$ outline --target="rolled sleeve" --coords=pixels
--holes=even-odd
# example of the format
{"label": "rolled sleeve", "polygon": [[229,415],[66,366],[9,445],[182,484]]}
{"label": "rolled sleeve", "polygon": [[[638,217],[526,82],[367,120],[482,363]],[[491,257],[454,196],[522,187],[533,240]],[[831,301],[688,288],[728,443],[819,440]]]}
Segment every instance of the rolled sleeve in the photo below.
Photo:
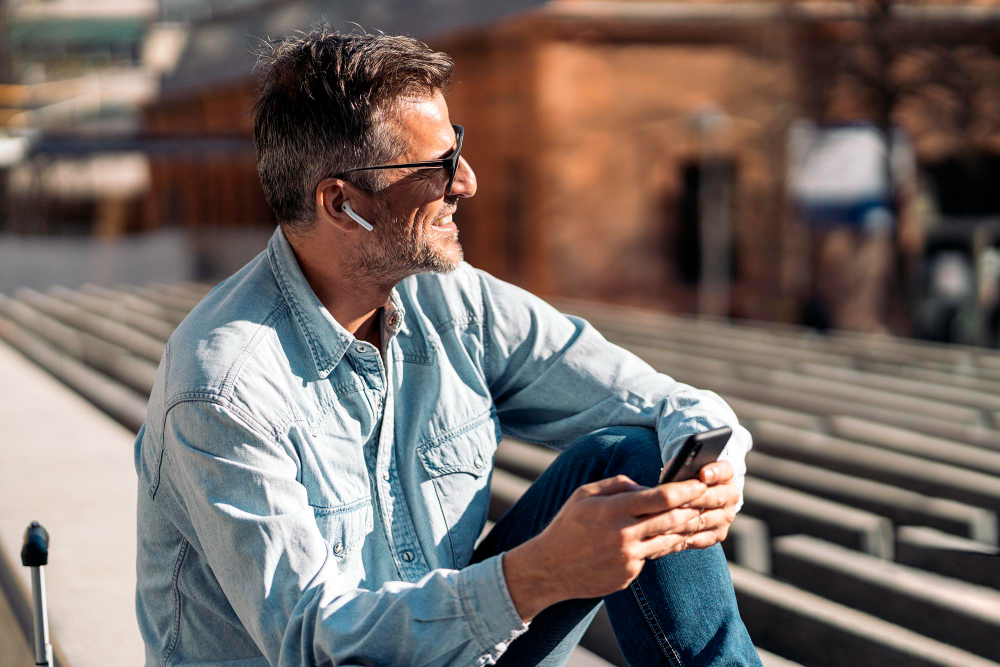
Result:
{"label": "rolled sleeve", "polygon": [[504,432],[516,438],[561,449],[586,434],[610,426],[644,426],[656,430],[664,463],[671,458],[689,435],[728,425],[734,432],[721,457],[734,467],[734,480],[741,492],[737,509],[742,508],[746,455],[752,446],[751,434],[741,425],[731,407],[714,392],[694,388],[656,370],[633,353],[606,340],[591,324],[582,318],[562,314],[538,297],[479,271],[484,296],[487,376]]}

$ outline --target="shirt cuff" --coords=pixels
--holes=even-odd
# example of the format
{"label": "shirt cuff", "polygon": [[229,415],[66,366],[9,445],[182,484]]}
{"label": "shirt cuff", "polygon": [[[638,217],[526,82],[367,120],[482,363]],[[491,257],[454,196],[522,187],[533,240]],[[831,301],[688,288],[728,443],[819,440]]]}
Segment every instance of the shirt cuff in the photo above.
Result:
{"label": "shirt cuff", "polygon": [[510,595],[502,565],[503,552],[477,563],[468,566],[459,571],[458,590],[464,612],[473,631],[483,648],[492,659],[484,664],[490,664],[504,652],[511,641],[528,630],[530,622],[522,622]]}

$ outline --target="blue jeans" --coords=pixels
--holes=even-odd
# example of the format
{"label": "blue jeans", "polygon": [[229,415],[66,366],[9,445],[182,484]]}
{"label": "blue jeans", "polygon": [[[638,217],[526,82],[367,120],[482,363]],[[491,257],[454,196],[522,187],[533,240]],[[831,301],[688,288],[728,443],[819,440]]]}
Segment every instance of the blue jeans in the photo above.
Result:
{"label": "blue jeans", "polygon": [[[628,663],[634,667],[664,665],[668,667],[762,665],[739,614],[727,564],[720,545],[703,550],[691,549],[647,561],[640,575],[627,589],[603,597],[617,640]],[[509,511],[505,513],[475,551],[471,562],[478,562],[494,554],[511,549],[540,533],[578,486],[622,473],[646,487],[656,485],[662,463],[655,432],[642,427],[612,427],[587,435],[567,448]],[[563,665],[589,625],[602,599],[572,599],[549,607],[535,617],[528,632],[515,640],[498,663],[502,665]]]}

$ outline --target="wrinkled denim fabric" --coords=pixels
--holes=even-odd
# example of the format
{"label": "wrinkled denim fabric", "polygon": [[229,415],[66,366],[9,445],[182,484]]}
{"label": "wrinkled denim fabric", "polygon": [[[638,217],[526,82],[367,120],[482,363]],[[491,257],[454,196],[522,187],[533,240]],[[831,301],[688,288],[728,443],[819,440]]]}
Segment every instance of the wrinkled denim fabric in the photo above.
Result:
{"label": "wrinkled denim fabric", "polygon": [[470,566],[474,545],[485,524],[494,451],[502,434],[562,449],[585,434],[610,425],[654,427],[666,462],[687,435],[728,424],[735,431],[724,453],[742,483],[750,436],[719,396],[678,383],[605,339],[584,320],[559,313],[545,302],[464,263],[450,275],[422,274],[399,282],[381,313],[382,351],[352,336],[332,318],[310,288],[280,227],[264,252],[208,293],[169,339],[134,452],[138,483],[137,615],[149,665],[303,666],[310,665],[491,665],[528,626],[516,612],[503,575],[502,552]]}

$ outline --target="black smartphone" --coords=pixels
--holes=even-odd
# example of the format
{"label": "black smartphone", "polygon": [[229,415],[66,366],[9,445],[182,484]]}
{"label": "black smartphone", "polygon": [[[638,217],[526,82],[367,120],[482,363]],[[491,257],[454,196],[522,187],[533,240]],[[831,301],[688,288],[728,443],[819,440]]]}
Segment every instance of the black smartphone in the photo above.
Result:
{"label": "black smartphone", "polygon": [[679,451],[668,463],[661,472],[660,483],[676,482],[696,478],[701,468],[709,463],[716,461],[728,442],[733,431],[728,426],[690,435],[682,445]]}

